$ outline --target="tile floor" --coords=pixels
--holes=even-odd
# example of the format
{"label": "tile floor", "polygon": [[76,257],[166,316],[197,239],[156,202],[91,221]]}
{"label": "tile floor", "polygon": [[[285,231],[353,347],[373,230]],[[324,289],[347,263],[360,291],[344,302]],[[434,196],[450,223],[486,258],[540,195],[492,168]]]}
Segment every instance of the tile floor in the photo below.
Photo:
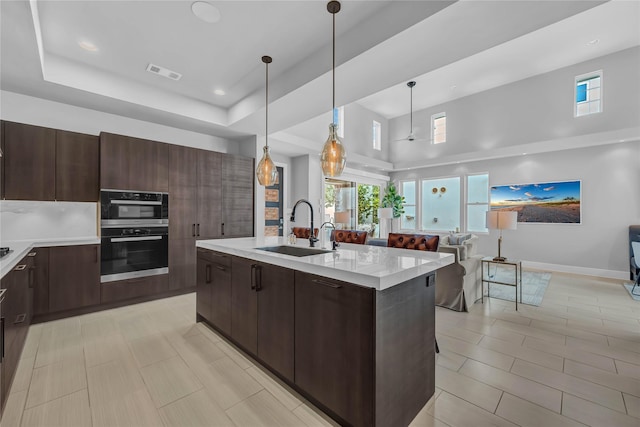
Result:
{"label": "tile floor", "polygon": [[[336,425],[309,403],[203,325],[195,323],[195,294],[191,294],[35,325],[31,327],[1,423],[2,427],[31,426],[319,426]],[[413,421],[412,426],[613,426],[640,426],[640,302],[633,302],[618,281],[554,273],[541,307],[523,306],[516,313],[513,303],[494,299],[476,304],[468,314],[437,308],[437,339],[441,350],[436,363],[436,394]]]}

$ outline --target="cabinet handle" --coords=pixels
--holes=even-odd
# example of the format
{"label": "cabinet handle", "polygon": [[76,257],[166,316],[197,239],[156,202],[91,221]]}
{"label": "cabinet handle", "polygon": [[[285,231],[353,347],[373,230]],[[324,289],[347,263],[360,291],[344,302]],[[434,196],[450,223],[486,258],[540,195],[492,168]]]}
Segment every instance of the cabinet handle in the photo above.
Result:
{"label": "cabinet handle", "polygon": [[312,282],[317,284],[329,287],[336,289],[340,288],[343,286],[333,283],[332,283],[317,279],[312,279]]}
{"label": "cabinet handle", "polygon": [[35,252],[31,252],[26,256],[31,257],[35,257],[37,253]]}
{"label": "cabinet handle", "polygon": [[1,338],[1,355],[0,360],[4,359],[5,351],[5,347],[4,343],[5,339],[5,318],[3,317],[1,318],[0,319],[0,326],[1,332],[0,330]]}
{"label": "cabinet handle", "polygon": [[206,266],[205,273],[205,283],[211,283],[211,264],[207,264]]}
{"label": "cabinet handle", "polygon": [[258,266],[256,264],[252,264],[251,267],[251,279],[250,284],[251,290],[256,290],[256,286],[255,282],[256,278],[256,270]]}
{"label": "cabinet handle", "polygon": [[26,268],[26,264],[24,264],[16,266],[14,270],[17,271],[22,271]]}
{"label": "cabinet handle", "polygon": [[28,270],[28,281],[29,285],[28,286],[29,288],[33,288],[34,286],[35,271],[35,267],[30,267]]}
{"label": "cabinet handle", "polygon": [[226,271],[226,268],[222,266],[218,265],[216,265],[216,267],[217,269],[222,271]]}
{"label": "cabinet handle", "polygon": [[200,225],[198,222],[197,227],[196,236],[198,236],[199,238],[200,234]]}
{"label": "cabinet handle", "polygon": [[224,229],[224,225],[226,224],[222,223],[221,226],[221,235],[224,235],[225,234]]}
{"label": "cabinet handle", "polygon": [[24,312],[23,314],[19,314],[14,322],[14,324],[24,323],[22,322],[24,322],[26,318],[26,314]]}
{"label": "cabinet handle", "polygon": [[261,286],[262,280],[262,268],[261,266],[257,266],[256,271],[257,275],[256,282],[256,292],[262,290],[262,284]]}
{"label": "cabinet handle", "polygon": [[96,246],[94,247],[95,251],[95,256],[94,260],[97,264],[98,260],[99,262],[98,257],[98,247]]}
{"label": "cabinet handle", "polygon": [[193,223],[192,226],[192,237],[195,237],[195,223]]}

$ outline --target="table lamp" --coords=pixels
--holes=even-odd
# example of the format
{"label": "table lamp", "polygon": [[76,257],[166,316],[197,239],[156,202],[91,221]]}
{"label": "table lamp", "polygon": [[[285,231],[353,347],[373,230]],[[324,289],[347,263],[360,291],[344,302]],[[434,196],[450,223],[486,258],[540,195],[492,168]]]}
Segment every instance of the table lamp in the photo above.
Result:
{"label": "table lamp", "polygon": [[486,225],[488,229],[496,229],[500,230],[500,236],[498,240],[498,256],[493,258],[493,261],[503,262],[507,260],[507,258],[501,256],[502,230],[515,230],[517,225],[517,212],[513,211],[504,211],[494,210],[492,211],[488,211],[486,215]]}
{"label": "table lamp", "polygon": [[344,211],[340,212],[335,212],[335,223],[338,224],[338,223],[343,224],[347,224],[347,226],[350,226],[351,220],[351,216],[349,211]]}
{"label": "table lamp", "polygon": [[[393,220],[393,208],[389,207],[385,208],[379,208],[378,211],[378,217],[380,220]],[[388,236],[389,231],[386,226],[387,222],[388,221],[385,221],[385,234]],[[393,232],[392,227],[391,225],[390,230],[392,232]],[[388,223],[392,225],[392,222],[389,221]],[[386,237],[381,234],[380,237]]]}

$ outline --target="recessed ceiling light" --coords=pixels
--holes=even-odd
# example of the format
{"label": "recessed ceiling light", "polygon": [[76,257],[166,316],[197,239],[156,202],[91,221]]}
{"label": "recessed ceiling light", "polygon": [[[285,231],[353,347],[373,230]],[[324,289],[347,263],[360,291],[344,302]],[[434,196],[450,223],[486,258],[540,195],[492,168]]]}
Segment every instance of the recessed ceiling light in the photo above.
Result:
{"label": "recessed ceiling light", "polygon": [[202,1],[197,1],[192,4],[191,8],[194,15],[201,20],[208,23],[215,23],[219,21],[221,16],[218,8],[209,3]]}
{"label": "recessed ceiling light", "polygon": [[90,52],[96,52],[99,50],[97,46],[91,42],[90,42],[86,40],[82,40],[78,42],[78,45],[83,49]]}
{"label": "recessed ceiling light", "polygon": [[597,45],[600,41],[601,40],[597,39],[597,38],[592,40],[587,43],[587,46],[592,46]]}
{"label": "recessed ceiling light", "polygon": [[216,89],[213,91],[215,95],[223,96],[227,93],[224,90],[220,89]]}

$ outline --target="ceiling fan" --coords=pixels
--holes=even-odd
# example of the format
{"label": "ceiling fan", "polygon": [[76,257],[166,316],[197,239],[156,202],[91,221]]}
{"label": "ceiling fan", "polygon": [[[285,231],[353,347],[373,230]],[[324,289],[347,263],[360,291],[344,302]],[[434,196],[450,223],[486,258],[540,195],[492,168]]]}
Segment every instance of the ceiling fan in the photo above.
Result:
{"label": "ceiling fan", "polygon": [[409,142],[418,141],[418,142],[427,141],[424,139],[416,138],[416,137],[413,131],[413,113],[412,108],[413,88],[417,83],[414,81],[410,81],[406,83],[410,90],[410,132],[407,137],[396,140],[394,142],[401,141],[411,141]]}

